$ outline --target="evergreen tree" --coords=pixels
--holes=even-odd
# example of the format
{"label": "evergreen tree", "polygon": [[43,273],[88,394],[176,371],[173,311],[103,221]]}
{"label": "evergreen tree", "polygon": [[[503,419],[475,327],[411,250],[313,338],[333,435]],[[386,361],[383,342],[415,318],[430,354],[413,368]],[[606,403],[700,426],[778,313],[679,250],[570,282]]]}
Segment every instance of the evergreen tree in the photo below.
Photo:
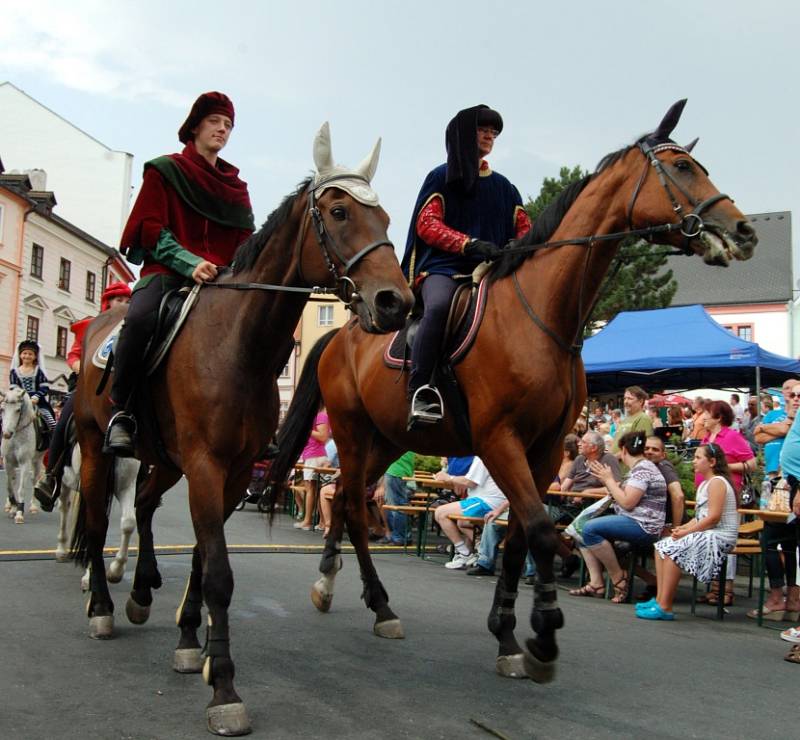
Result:
{"label": "evergreen tree", "polygon": [[[602,322],[610,321],[620,311],[641,309],[662,308],[669,305],[677,289],[677,283],[671,270],[661,271],[667,263],[666,251],[670,248],[662,245],[650,245],[642,240],[626,239],[620,245],[619,256],[625,260],[611,283],[604,283],[601,297],[593,312],[587,325],[587,333],[591,333]],[[524,209],[534,221],[548,204],[556,198],[566,186],[588,175],[579,165],[571,169],[565,166],[560,169],[558,178],[545,177],[537,198],[529,197]]]}

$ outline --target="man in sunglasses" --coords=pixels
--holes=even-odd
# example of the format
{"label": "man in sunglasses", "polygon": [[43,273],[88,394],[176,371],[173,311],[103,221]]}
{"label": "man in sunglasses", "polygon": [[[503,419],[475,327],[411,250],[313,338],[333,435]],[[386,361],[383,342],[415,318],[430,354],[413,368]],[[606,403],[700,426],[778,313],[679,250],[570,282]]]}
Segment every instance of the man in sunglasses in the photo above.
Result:
{"label": "man in sunglasses", "polygon": [[671,521],[668,513],[665,525],[665,536],[670,532],[673,526],[678,526],[683,522],[685,496],[681,486],[680,479],[671,462],[667,459],[664,441],[656,436],[651,436],[646,439],[644,451],[644,456],[658,467],[666,482],[670,505],[667,511],[671,513]]}
{"label": "man in sunglasses", "polygon": [[778,474],[780,467],[780,457],[785,438],[792,424],[794,418],[793,401],[797,400],[797,394],[792,392],[794,387],[800,384],[799,380],[793,378],[785,380],[782,386],[782,393],[784,400],[784,408],[772,410],[763,417],[761,423],[754,428],[754,438],[757,444],[764,445],[764,469],[766,474],[772,477]]}

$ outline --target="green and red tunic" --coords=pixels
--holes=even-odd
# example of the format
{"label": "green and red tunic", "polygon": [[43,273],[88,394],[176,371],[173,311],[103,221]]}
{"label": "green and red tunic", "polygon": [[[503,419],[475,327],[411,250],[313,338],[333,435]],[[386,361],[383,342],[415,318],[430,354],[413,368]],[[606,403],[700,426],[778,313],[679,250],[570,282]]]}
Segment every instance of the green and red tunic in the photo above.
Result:
{"label": "green and red tunic", "polygon": [[144,265],[141,271],[142,279],[159,274],[189,276],[200,261],[206,260],[220,266],[230,263],[237,247],[254,231],[253,215],[246,183],[238,177],[239,170],[220,158],[214,167],[196,151],[193,142],[189,142],[181,153],[159,157],[145,164],[142,186],[123,233],[120,248],[130,262]]}

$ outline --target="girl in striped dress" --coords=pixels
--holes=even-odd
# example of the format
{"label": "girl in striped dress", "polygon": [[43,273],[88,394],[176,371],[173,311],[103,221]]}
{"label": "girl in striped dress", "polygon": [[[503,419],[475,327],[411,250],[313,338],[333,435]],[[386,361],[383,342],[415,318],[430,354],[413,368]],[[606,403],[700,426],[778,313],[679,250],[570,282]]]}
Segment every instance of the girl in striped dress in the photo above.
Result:
{"label": "girl in striped dress", "polygon": [[16,361],[10,372],[10,385],[15,385],[23,388],[29,395],[36,409],[50,432],[56,426],[56,419],[47,397],[49,393],[49,381],[40,363],[40,349],[38,344],[31,340],[25,340],[19,343]]}
{"label": "girl in striped dress", "polygon": [[735,547],[738,531],[737,499],[731,481],[726,455],[720,446],[714,443],[707,443],[696,450],[693,462],[694,470],[702,479],[696,498],[695,518],[686,524],[675,527],[670,535],[655,544],[656,555],[657,595],[655,599],[637,606],[637,617],[654,620],[673,620],[672,604],[683,569],[703,582],[709,582],[718,575],[724,559]]}

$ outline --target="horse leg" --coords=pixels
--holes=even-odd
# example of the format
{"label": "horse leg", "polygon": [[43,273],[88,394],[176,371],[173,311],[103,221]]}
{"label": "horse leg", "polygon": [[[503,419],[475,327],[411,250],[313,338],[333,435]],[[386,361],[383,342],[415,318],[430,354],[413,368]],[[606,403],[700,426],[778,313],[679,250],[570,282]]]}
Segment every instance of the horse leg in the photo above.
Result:
{"label": "horse leg", "polygon": [[341,544],[343,536],[345,513],[345,505],[343,492],[340,487],[333,499],[330,525],[319,567],[321,576],[313,585],[311,591],[311,599],[316,608],[322,612],[328,612],[333,599],[336,575],[342,569]]}
{"label": "horse leg", "polygon": [[523,650],[517,641],[514,632],[516,626],[515,605],[518,593],[518,585],[527,548],[523,532],[516,519],[512,514],[507,534],[502,562],[502,570],[497,582],[492,605],[487,622],[488,628],[498,641],[498,653],[495,666],[496,672],[504,677],[517,678],[528,678],[524,665]]}
{"label": "horse leg", "polygon": [[186,472],[189,483],[189,503],[202,564],[202,595],[208,610],[208,620],[203,671],[204,681],[213,688],[213,696],[206,709],[207,724],[210,732],[221,735],[240,735],[249,733],[251,729],[245,706],[234,687],[235,666],[230,654],[229,617],[228,613],[233,591],[233,576],[229,560],[224,532],[224,524],[227,514],[226,507],[232,511],[243,495],[244,488],[238,489],[238,499],[224,495],[227,489],[221,465],[208,455],[197,455],[193,466]]}
{"label": "horse leg", "polygon": [[202,562],[199,548],[196,544],[193,550],[191,572],[188,579],[183,598],[176,612],[176,624],[181,632],[178,645],[174,652],[173,661],[173,670],[180,673],[200,673],[203,668],[203,657],[201,653],[201,646],[197,637],[197,631],[201,624],[201,612],[203,600],[202,593]]}
{"label": "horse leg", "polygon": [[76,535],[83,543],[73,541],[73,549],[79,562],[90,568],[89,583],[90,596],[87,606],[87,615],[90,621],[89,636],[95,639],[107,639],[113,636],[113,615],[114,607],[107,585],[103,553],[108,525],[107,502],[111,493],[108,489],[109,472],[112,461],[101,453],[102,435],[95,433],[82,445],[81,484],[83,525],[76,528]]}
{"label": "horse leg", "polygon": [[116,461],[115,482],[115,495],[122,509],[120,522],[121,538],[120,546],[115,557],[109,565],[107,571],[107,580],[112,583],[118,583],[122,580],[128,559],[128,550],[131,537],[136,527],[135,509],[136,481],[139,465],[138,460],[127,458],[121,458]]}
{"label": "horse leg", "polygon": [[138,488],[135,499],[135,510],[139,541],[139,551],[132,588],[126,604],[126,615],[133,624],[144,624],[148,619],[153,598],[151,590],[160,588],[163,582],[157,567],[152,529],[152,519],[164,491],[168,490],[180,478],[180,473],[156,467]]}
{"label": "horse leg", "polygon": [[[529,677],[540,683],[552,681],[555,673],[555,661],[559,655],[554,632],[563,626],[563,615],[557,605],[556,584],[553,563],[558,544],[557,531],[542,502],[524,451],[511,437],[494,431],[487,439],[500,440],[507,439],[506,443],[497,443],[485,452],[484,460],[495,481],[508,498],[512,509],[526,525],[525,532],[528,548],[535,560],[537,571],[534,587],[534,603],[531,615],[531,624],[536,634],[535,638],[527,640],[523,658],[525,670]],[[511,556],[508,566],[514,570],[505,578],[506,563],[496,589],[493,611],[504,610],[498,617],[513,617],[513,606],[523,559],[518,551],[520,536],[512,534],[510,538]],[[509,630],[498,627],[505,636]],[[509,619],[508,625],[516,620]]]}
{"label": "horse leg", "polygon": [[361,577],[364,588],[362,594],[365,603],[376,615],[373,631],[376,636],[392,639],[404,639],[404,631],[401,621],[388,605],[389,597],[377,574],[369,551],[366,501],[363,480],[359,488],[344,484],[345,509],[348,532],[359,562]]}
{"label": "horse leg", "polygon": [[31,467],[30,496],[29,513],[33,515],[40,512],[40,508],[34,496],[34,485],[40,478],[42,470],[43,453],[36,452],[32,460]]}
{"label": "horse leg", "polygon": [[24,519],[25,507],[24,494],[29,480],[32,488],[32,461],[28,461],[19,466],[16,472],[16,489],[15,493],[16,509],[14,520],[16,524],[24,524]]}
{"label": "horse leg", "polygon": [[72,491],[67,489],[62,482],[62,490],[59,503],[59,526],[57,540],[57,545],[55,553],[56,562],[64,562],[68,560],[67,538],[67,529],[68,525]]}

